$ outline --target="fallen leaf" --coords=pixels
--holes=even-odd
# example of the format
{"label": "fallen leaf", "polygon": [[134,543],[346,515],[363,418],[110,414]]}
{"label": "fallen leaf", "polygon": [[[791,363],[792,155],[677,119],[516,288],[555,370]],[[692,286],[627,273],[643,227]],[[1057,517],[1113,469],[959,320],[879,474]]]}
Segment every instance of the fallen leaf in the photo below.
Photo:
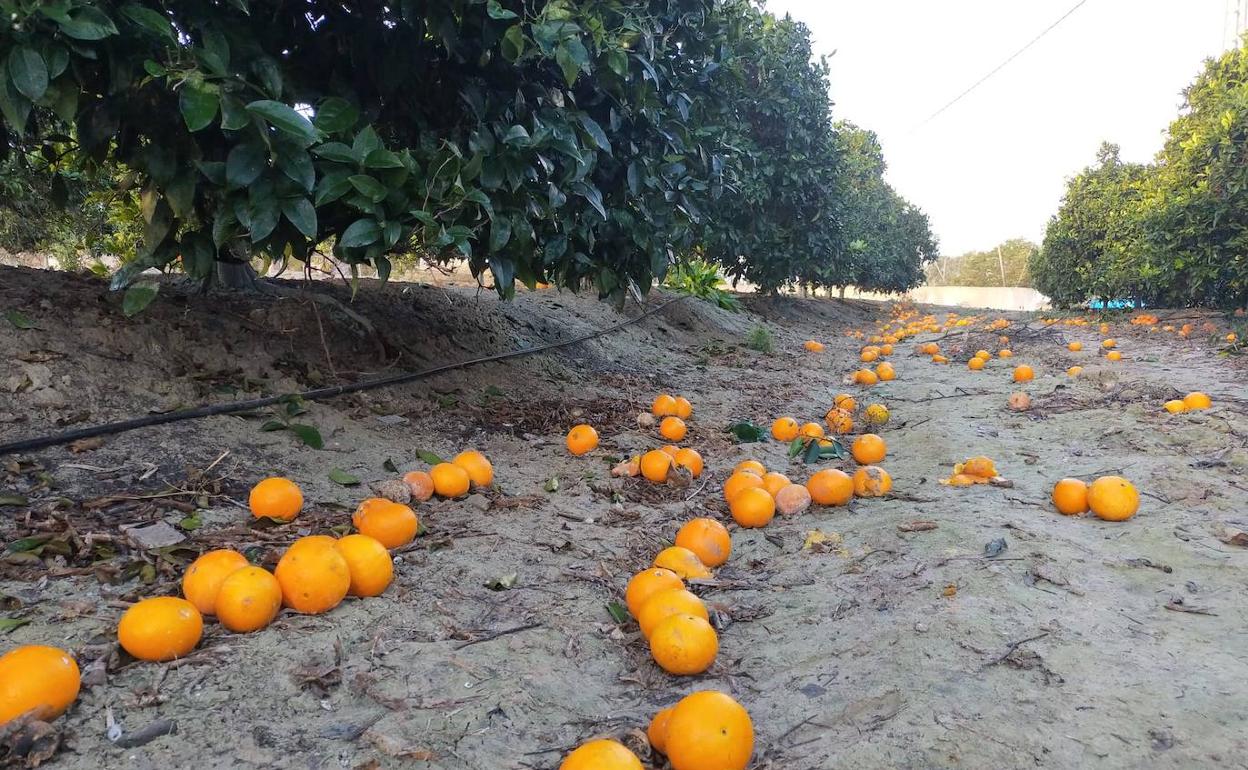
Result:
{"label": "fallen leaf", "polygon": [[1235,546],[1248,548],[1248,532],[1229,526],[1222,526],[1217,533],[1218,539],[1224,543]]}
{"label": "fallen leaf", "polygon": [[344,486],[352,486],[360,484],[360,479],[349,473],[338,468],[332,468],[328,474],[328,478],[335,483]]}
{"label": "fallen leaf", "polygon": [[35,324],[29,317],[17,310],[10,310],[5,312],[5,317],[14,328],[21,330],[35,329]]}
{"label": "fallen leaf", "polygon": [[949,598],[956,596],[958,589],[956,585],[951,583],[946,585],[942,592],[942,596]]}
{"label": "fallen leaf", "polygon": [[628,622],[629,614],[627,608],[618,602],[611,602],[606,605],[607,612],[617,624],[622,624]]}
{"label": "fallen leaf", "polygon": [[71,442],[68,446],[69,451],[74,454],[79,454],[97,449],[103,446],[105,442],[103,437],[96,437],[86,438]]}
{"label": "fallen leaf", "polygon": [[0,618],[0,633],[9,633],[14,630],[30,623],[30,619],[20,618]]}

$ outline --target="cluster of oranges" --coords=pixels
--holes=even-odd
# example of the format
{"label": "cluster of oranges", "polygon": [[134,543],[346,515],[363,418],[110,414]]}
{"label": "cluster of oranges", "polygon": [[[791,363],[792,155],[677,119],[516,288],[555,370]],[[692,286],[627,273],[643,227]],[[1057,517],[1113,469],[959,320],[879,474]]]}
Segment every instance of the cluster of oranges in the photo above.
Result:
{"label": "cluster of oranges", "polygon": [[1202,411],[1212,407],[1212,398],[1204,392],[1197,391],[1187,394],[1183,399],[1173,399],[1166,402],[1163,407],[1169,414],[1179,414],[1191,411]]}
{"label": "cluster of oranges", "polygon": [[1078,515],[1090,511],[1099,518],[1109,521],[1124,521],[1135,515],[1139,506],[1139,494],[1131,482],[1121,476],[1101,476],[1089,484],[1077,478],[1063,478],[1055,484],[1052,494],[1053,503],[1059,512],[1065,515]]}
{"label": "cluster of oranges", "polygon": [[[892,354],[894,350],[893,343],[885,342],[880,345],[871,344],[863,347],[860,351],[860,359],[864,364],[876,363],[874,370],[865,366],[857,370],[851,376],[852,381],[856,384],[869,387],[884,381],[890,381],[896,379],[896,371],[892,364],[885,360],[881,360]],[[880,339],[897,341],[897,337],[893,335],[888,335]]]}

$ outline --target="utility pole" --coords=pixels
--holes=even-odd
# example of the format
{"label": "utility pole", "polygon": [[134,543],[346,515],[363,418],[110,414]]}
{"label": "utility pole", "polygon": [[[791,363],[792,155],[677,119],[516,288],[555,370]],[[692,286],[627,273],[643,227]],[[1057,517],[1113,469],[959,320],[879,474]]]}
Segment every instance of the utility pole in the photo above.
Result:
{"label": "utility pole", "polygon": [[998,256],[1001,279],[1001,286],[1006,287],[1006,276],[1003,259],[1001,247],[999,244],[996,248]]}

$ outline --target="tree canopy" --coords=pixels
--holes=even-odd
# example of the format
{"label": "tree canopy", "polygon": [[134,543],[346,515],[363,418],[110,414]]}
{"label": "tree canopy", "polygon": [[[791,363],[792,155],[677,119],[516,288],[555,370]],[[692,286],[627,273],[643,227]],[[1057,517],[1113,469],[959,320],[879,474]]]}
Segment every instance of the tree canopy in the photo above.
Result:
{"label": "tree canopy", "polygon": [[602,297],[648,290],[681,255],[697,252],[767,289],[795,282],[899,290],[917,282],[934,249],[926,218],[870,174],[854,176],[853,142],[832,124],[826,65],[813,59],[806,27],[765,12],[751,0],[410,0],[397,3],[227,0],[179,1],[0,0],[6,20],[0,39],[0,146],[14,158],[40,158],[49,171],[104,174],[137,197],[142,233],[130,261],[113,282],[120,287],[148,267],[175,268],[208,280],[220,262],[305,260],[323,250],[353,268],[367,264],[386,278],[393,258],[414,254],[436,263],[463,259],[477,276],[489,272],[500,295],[510,296],[516,282],[596,287]]}

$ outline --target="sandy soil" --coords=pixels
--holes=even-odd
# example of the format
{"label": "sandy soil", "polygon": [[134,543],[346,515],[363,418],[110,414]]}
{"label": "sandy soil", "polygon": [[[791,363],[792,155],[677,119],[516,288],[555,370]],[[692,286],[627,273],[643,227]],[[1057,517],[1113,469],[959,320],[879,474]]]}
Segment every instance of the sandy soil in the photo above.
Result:
{"label": "sandy soil", "polygon": [[[733,559],[696,590],[714,607],[722,651],[706,676],[671,678],[653,664],[634,624],[616,625],[606,607],[687,518],[704,514],[730,521],[718,487],[736,461],[753,456],[801,481],[809,472],[774,442],[738,445],[723,428],[736,419],[821,418],[857,357],[844,332],[885,316],[888,307],[852,302],[752,298],[741,315],[686,301],[611,336],[573,348],[312,405],[301,419],[326,436],[320,452],[258,427],[269,415],[218,417],[113,436],[97,448],[0,458],[0,494],[29,497],[29,504],[0,506],[0,541],[53,534],[38,558],[6,554],[0,562],[2,616],[30,621],[0,638],[0,652],[28,642],[60,645],[76,653],[88,685],[66,718],[53,767],[318,767],[555,768],[566,749],[600,733],[634,740],[654,712],[698,688],[724,688],[748,707],[758,730],[754,768],[1248,767],[1248,549],[1221,541],[1228,526],[1248,530],[1248,368],[1242,358],[1219,358],[1208,344],[1114,327],[1127,359],[1115,365],[1063,349],[1068,338],[1096,347],[1096,330],[1047,327],[1018,315],[1012,333],[1016,361],[1035,365],[1032,412],[1008,412],[1009,364],[996,360],[982,373],[897,351],[898,380],[862,396],[891,406],[887,438],[894,496],[779,520],[764,530],[733,530]],[[100,282],[25,269],[0,268],[0,441],[160,410],[284,391],[427,366],[572,336],[619,322],[618,313],[590,297],[524,292],[511,305],[465,289],[368,285],[354,307],[379,330],[371,336],[331,307],[293,299],[184,297],[168,291],[142,316],[128,320]],[[284,614],[264,632],[238,637],[210,623],[199,651],[172,665],[137,663],[115,650],[115,621],[129,601],[174,591],[182,567],[198,551],[230,543],[269,565],[295,536],[342,527],[369,484],[419,466],[421,449],[449,456],[472,446],[495,463],[498,489],[464,500],[419,505],[426,533],[398,556],[396,584],[380,599],[349,601],[323,617]],[[709,474],[686,488],[610,478],[612,460],[661,443],[636,427],[635,413],[661,390],[689,396],[696,409],[689,441],[708,461]],[[1126,524],[1057,515],[1047,501],[1054,480],[1120,470],[1145,493],[1140,514]],[[251,483],[275,471],[298,480],[310,504],[294,525],[260,528],[239,505]],[[956,461],[987,453],[1015,487],[955,489],[938,485]],[[123,526],[201,518],[182,545],[146,552],[127,541]],[[561,437],[577,419],[597,425],[603,446],[587,458],[568,458]],[[1165,397],[1199,387],[1214,394],[1213,411],[1175,417],[1159,411]],[[168,719],[178,731],[125,750],[106,739],[108,712],[128,736]],[[759,323],[775,334],[776,352],[757,354],[742,343]],[[974,335],[941,342],[964,359],[991,337]],[[359,476],[365,485],[346,489],[328,480],[333,467]],[[803,548],[813,530],[836,536],[831,548]],[[2,317],[15,309],[35,324],[19,331]],[[800,350],[807,337],[829,343],[818,356]],[[514,573],[514,588],[495,592],[486,584]],[[990,560],[984,546],[1000,537],[1009,548]],[[935,530],[903,532],[914,520],[934,521]],[[1087,366],[1077,381],[1062,373],[1073,362]]]}

